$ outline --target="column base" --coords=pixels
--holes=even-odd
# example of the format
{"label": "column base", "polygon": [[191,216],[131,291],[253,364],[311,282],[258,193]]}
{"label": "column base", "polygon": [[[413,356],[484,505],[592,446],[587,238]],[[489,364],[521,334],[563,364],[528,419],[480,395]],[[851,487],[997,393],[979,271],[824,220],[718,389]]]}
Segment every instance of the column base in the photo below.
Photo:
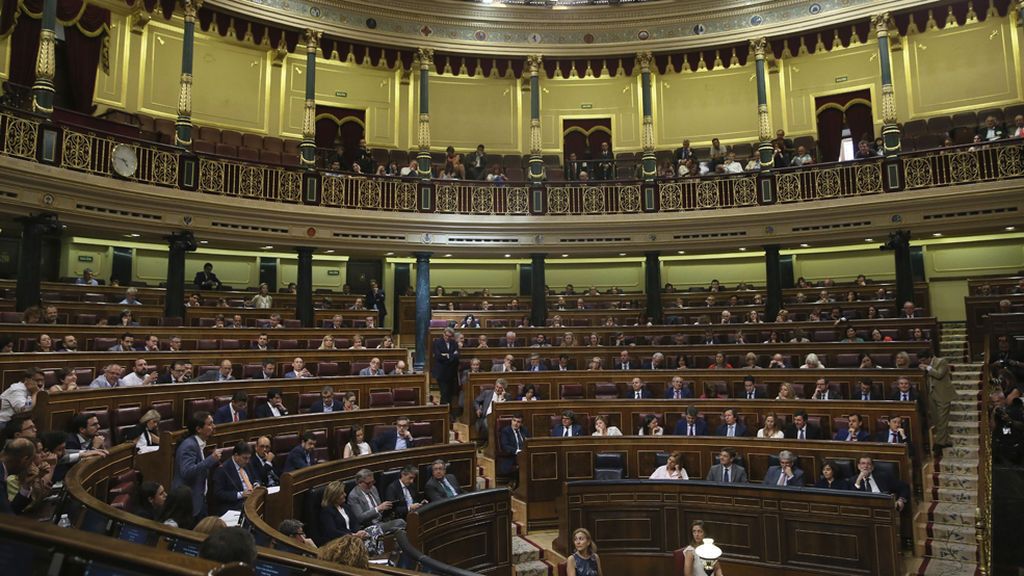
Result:
{"label": "column base", "polygon": [[642,179],[647,180],[652,180],[657,177],[657,161],[653,150],[643,151],[641,162],[642,168]]}
{"label": "column base", "polygon": [[417,167],[419,177],[426,179],[430,179],[432,176],[431,156],[429,151],[420,149],[416,157],[418,165]]}
{"label": "column base", "polygon": [[192,144],[191,131],[193,126],[189,117],[179,117],[175,124],[176,128],[175,135],[175,145],[182,147],[190,147]]}
{"label": "column base", "polygon": [[528,176],[529,180],[538,182],[546,179],[546,172],[541,154],[531,154],[529,161],[529,167]]}
{"label": "column base", "polygon": [[887,155],[899,153],[901,150],[901,135],[899,127],[895,124],[888,124],[883,125],[881,133],[883,140],[884,153]]}
{"label": "column base", "polygon": [[304,167],[313,167],[316,163],[316,146],[314,141],[304,139],[300,144],[299,148],[300,164]]}
{"label": "column base", "polygon": [[32,107],[34,112],[46,115],[52,114],[55,89],[52,81],[44,79],[37,79],[32,88]]}
{"label": "column base", "polygon": [[757,147],[759,161],[762,169],[772,168],[774,165],[774,149],[770,141],[761,141]]}

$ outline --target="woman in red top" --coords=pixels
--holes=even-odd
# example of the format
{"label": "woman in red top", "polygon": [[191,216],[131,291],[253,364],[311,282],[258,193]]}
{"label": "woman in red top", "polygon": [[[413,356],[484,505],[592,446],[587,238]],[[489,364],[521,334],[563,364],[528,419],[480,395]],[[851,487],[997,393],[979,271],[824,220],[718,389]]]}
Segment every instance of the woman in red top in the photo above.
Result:
{"label": "woman in red top", "polygon": [[707,367],[710,369],[731,369],[734,367],[726,361],[723,353],[719,352],[715,356],[715,361]]}

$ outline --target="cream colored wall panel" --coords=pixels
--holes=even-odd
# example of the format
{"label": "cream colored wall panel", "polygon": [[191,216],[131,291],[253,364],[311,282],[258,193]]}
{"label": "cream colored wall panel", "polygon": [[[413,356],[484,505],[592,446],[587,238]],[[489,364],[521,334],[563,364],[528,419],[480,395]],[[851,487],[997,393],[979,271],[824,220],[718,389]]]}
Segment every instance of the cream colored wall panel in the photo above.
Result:
{"label": "cream colored wall panel", "polygon": [[1018,102],[1022,97],[1019,64],[1020,56],[1014,43],[1010,21],[1005,18],[990,18],[985,21],[933,31],[908,38],[904,62],[911,80],[909,99],[911,117],[924,117]]}
{"label": "cream colored wall panel", "polygon": [[[224,41],[217,37],[196,33],[193,67],[192,105],[193,120],[195,124],[260,133],[266,133],[269,113],[269,64],[266,52],[239,44]],[[153,22],[147,26],[145,80],[142,87],[142,111],[152,114],[176,117],[182,43],[182,30]]]}
{"label": "cream colored wall panel", "polygon": [[10,69],[10,36],[0,38],[0,78],[5,79],[9,77]]}
{"label": "cream colored wall panel", "polygon": [[929,313],[945,321],[966,321],[966,313],[964,299],[968,294],[968,282],[962,279],[944,280],[934,280],[929,280],[929,297],[931,309]]}
{"label": "cream colored wall panel", "polygon": [[575,118],[611,118],[613,151],[639,150],[641,146],[640,135],[640,122],[639,86],[637,77],[617,76],[611,77],[576,79],[549,79],[543,76],[540,83],[544,91],[541,104],[541,117],[542,127],[551,126],[552,130],[542,129],[544,153],[560,153],[563,147],[563,120]]}
{"label": "cream colored wall panel", "polygon": [[938,244],[926,246],[925,255],[926,272],[929,279],[953,276],[962,276],[1013,273],[1024,268],[1024,242],[979,242],[967,244]]}
{"label": "cream colored wall panel", "polygon": [[[109,246],[63,242],[62,246],[61,267],[61,276],[70,277],[81,276],[84,269],[90,268],[96,277],[110,282],[112,250]],[[79,257],[91,258],[91,261],[81,261]]]}
{"label": "cream colored wall panel", "polygon": [[724,143],[737,142],[754,142],[757,138],[757,98],[756,79],[753,65],[708,72],[686,72],[669,74],[655,78],[655,94],[654,113],[656,145],[660,148],[677,147],[688,137],[694,146],[709,146],[712,138],[719,137]]}
{"label": "cream colored wall panel", "polygon": [[[787,126],[786,131],[792,135],[815,134],[817,130],[816,123],[815,97],[831,94],[848,92],[869,88],[872,93],[874,123],[880,123],[880,76],[876,44],[869,43],[844,49],[790,58],[783,62],[781,78],[784,84]],[[841,82],[836,80],[845,77]]]}
{"label": "cream colored wall panel", "polygon": [[128,16],[113,14],[108,44],[108,73],[104,72],[102,66],[98,66],[94,95],[94,103],[98,105],[105,105],[121,109],[126,108],[127,86],[127,70],[129,61],[130,29]]}
{"label": "cream colored wall panel", "polygon": [[893,280],[895,276],[895,266],[893,252],[878,250],[877,244],[871,244],[871,249],[861,251],[800,254],[794,255],[794,281],[801,276],[805,277],[809,282],[830,278],[838,283],[853,282],[860,273],[873,280]]}
{"label": "cream colored wall panel", "polygon": [[[519,292],[519,272],[518,267],[515,263],[479,262],[445,262],[435,258],[430,263],[430,281],[431,289],[439,285],[444,286],[447,291],[458,290],[478,291],[486,288],[496,294],[515,294]],[[416,286],[416,265],[411,265],[410,281],[412,286]]]}
{"label": "cream colored wall panel", "polygon": [[617,287],[628,292],[642,291],[644,287],[644,263],[639,261],[579,262],[580,263],[554,261],[546,262],[545,277],[546,283],[553,289],[560,292],[568,284],[573,284],[577,292],[587,289],[591,286],[595,286],[602,292],[612,287]]}
{"label": "cream colored wall panel", "polygon": [[[320,261],[314,259],[312,270],[313,289],[321,288],[340,289],[345,282],[346,267],[345,262],[332,260]],[[297,282],[297,259],[278,259],[278,289],[286,287],[288,283]],[[331,275],[329,271],[337,271],[338,275]]]}
{"label": "cream colored wall panel", "polygon": [[[258,285],[259,273],[258,256],[242,254],[233,255],[221,254],[189,253],[186,257],[185,275],[187,291],[196,273],[202,271],[204,264],[208,262],[214,265],[213,271],[222,283],[237,289],[244,289]],[[160,276],[162,278],[166,276],[166,268]],[[166,266],[166,252],[163,257],[165,268]],[[148,282],[155,282],[150,279],[144,279]]]}
{"label": "cream colored wall panel", "polygon": [[764,260],[760,257],[743,258],[678,260],[668,260],[663,262],[662,271],[662,283],[671,283],[678,289],[693,286],[709,286],[713,279],[718,279],[722,285],[733,287],[741,281],[752,283],[759,287],[763,287],[765,282],[765,271]]}
{"label": "cream colored wall panel", "polygon": [[[133,258],[133,272],[134,276],[133,280],[140,281],[155,285],[166,281],[167,275],[167,267],[168,253],[165,251],[161,251],[137,249],[134,253]],[[191,284],[191,280],[194,278],[195,270],[186,279],[186,292]],[[221,273],[215,269],[219,277]]]}
{"label": "cream colored wall panel", "polygon": [[504,78],[496,79],[476,77],[432,76],[429,82],[430,96],[431,141],[434,148],[442,148],[450,145],[460,150],[472,150],[482,142],[490,152],[505,153],[517,153],[521,152],[519,85],[517,80]]}

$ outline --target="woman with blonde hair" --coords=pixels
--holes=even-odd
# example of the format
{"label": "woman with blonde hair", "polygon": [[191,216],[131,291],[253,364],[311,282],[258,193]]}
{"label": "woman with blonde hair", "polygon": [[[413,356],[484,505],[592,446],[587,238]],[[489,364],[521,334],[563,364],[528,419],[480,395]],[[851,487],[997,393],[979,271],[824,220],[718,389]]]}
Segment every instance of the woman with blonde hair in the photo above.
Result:
{"label": "woman with blonde hair", "polygon": [[779,400],[794,400],[799,399],[792,384],[788,382],[783,382],[780,387],[780,391],[776,399]]}
{"label": "woman with blonde hair", "polygon": [[[776,415],[773,413],[767,413],[764,418],[764,423],[762,428],[757,431],[757,438],[763,438],[780,439],[784,437],[784,433],[778,426],[778,421]],[[791,385],[789,390],[792,390]]]}
{"label": "woman with blonde hair", "polygon": [[369,558],[366,546],[361,538],[355,534],[347,534],[329,542],[317,550],[317,559],[358,568],[369,568]]}
{"label": "woman with blonde hair", "polygon": [[333,335],[328,334],[323,336],[322,341],[318,349],[323,350],[332,350],[336,349]]}
{"label": "woman with blonde hair", "polygon": [[596,547],[588,530],[579,528],[574,531],[572,536],[574,551],[567,559],[566,568],[567,576],[603,576],[599,558],[596,552]]}
{"label": "woman with blonde hair", "polygon": [[198,522],[193,529],[194,531],[203,533],[209,535],[219,530],[227,528],[225,521],[216,516],[207,516]]}
{"label": "woman with blonde hair", "polygon": [[894,361],[894,368],[899,369],[910,369],[910,359],[909,354],[905,351],[901,351],[896,354]]}
{"label": "woman with blonde hair", "polygon": [[682,464],[683,457],[681,452],[677,451],[670,454],[665,465],[660,466],[650,475],[649,479],[665,479],[688,480],[688,475]]}
{"label": "woman with blonde hair", "polygon": [[827,367],[822,363],[821,363],[818,357],[815,353],[809,353],[805,358],[805,363],[799,368],[804,369],[818,369]]}

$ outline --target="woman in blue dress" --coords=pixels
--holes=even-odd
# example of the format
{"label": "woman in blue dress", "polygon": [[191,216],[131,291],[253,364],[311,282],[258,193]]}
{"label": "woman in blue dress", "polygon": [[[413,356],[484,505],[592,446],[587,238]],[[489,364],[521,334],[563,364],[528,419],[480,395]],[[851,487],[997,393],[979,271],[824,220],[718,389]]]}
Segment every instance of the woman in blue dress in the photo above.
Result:
{"label": "woman in blue dress", "polygon": [[573,532],[573,543],[575,550],[571,556],[567,559],[567,576],[602,576],[599,558],[596,552],[596,547],[589,532],[585,529],[580,528]]}

